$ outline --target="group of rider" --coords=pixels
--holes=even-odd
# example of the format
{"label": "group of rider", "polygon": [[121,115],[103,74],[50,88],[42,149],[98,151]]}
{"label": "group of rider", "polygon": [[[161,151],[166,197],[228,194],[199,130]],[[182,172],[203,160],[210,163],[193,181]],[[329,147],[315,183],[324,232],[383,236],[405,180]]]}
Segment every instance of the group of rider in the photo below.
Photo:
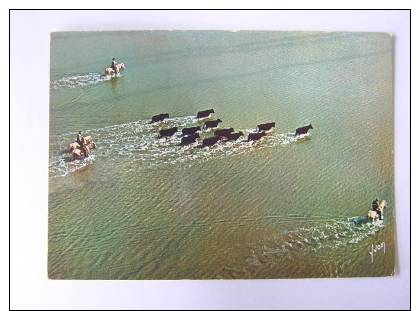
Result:
{"label": "group of rider", "polygon": [[[90,154],[90,150],[83,136],[81,131],[79,131],[76,138],[77,143],[79,144],[82,151],[84,152],[85,156],[89,156]],[[118,71],[117,68],[117,62],[115,58],[112,58],[111,68],[116,72]]]}

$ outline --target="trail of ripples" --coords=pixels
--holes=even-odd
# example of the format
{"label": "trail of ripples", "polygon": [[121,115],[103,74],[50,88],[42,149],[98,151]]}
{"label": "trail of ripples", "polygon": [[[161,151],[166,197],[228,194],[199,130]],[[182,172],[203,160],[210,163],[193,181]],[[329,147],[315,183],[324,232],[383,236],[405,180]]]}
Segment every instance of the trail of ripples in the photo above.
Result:
{"label": "trail of ripples", "polygon": [[98,73],[86,73],[84,74],[77,74],[67,75],[56,80],[52,80],[50,84],[52,89],[73,88],[83,87],[97,84],[104,81],[110,80],[111,78],[110,76],[106,76],[102,74]]}
{"label": "trail of ripples", "polygon": [[294,229],[285,230],[274,242],[268,244],[264,243],[260,245],[251,245],[253,250],[247,260],[249,264],[257,266],[261,265],[266,259],[274,256],[291,255],[296,252],[299,253],[312,253],[321,250],[329,250],[346,248],[350,245],[358,244],[370,237],[374,235],[384,227],[383,221],[367,222],[358,225],[354,223],[352,218],[342,219],[332,219],[321,221],[309,217],[302,220],[300,228],[298,219],[293,219],[289,221],[293,223]]}

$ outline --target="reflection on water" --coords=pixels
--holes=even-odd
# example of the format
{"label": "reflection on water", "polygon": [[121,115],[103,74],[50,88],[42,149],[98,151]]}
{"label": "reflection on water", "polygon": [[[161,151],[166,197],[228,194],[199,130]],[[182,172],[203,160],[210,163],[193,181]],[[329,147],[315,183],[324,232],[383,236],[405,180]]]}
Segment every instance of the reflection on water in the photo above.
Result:
{"label": "reflection on water", "polygon": [[114,77],[108,80],[107,82],[108,82],[113,93],[115,94],[117,91],[118,86],[122,83],[124,79],[120,76],[118,77]]}
{"label": "reflection on water", "polygon": [[[55,34],[52,38],[49,183],[49,277],[56,278],[102,279],[258,278],[377,276],[393,274],[394,260],[392,42],[386,34],[243,32],[142,32],[112,33],[84,33]],[[197,111],[214,108],[223,128],[232,127],[246,135],[235,142],[222,142],[210,148],[199,148],[202,139],[213,135],[213,131],[201,132],[198,145],[181,146],[179,133],[168,139],[157,139],[159,129],[175,126],[180,128],[204,124],[192,117]],[[93,137],[98,146],[89,159],[70,162],[62,152],[80,131]],[[115,43],[116,48],[106,54],[115,55],[129,64],[121,77],[108,79],[99,74],[110,61],[103,53],[103,40]],[[385,198],[389,202],[384,222],[355,224],[352,217],[365,216],[373,197]],[[275,130],[259,142],[249,143],[243,141],[258,123],[276,121]],[[315,127],[308,136],[296,138],[293,134],[296,128],[310,123]],[[386,245],[386,253],[377,254],[372,265],[369,249],[383,241]],[[167,111],[171,118],[159,124],[149,124],[150,116]]]}

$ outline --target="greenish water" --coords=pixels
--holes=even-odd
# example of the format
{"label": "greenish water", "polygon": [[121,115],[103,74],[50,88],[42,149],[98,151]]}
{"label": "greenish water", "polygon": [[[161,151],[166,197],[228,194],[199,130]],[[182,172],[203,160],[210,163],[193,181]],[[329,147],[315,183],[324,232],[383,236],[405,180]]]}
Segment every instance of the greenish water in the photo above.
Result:
{"label": "greenish water", "polygon": [[[50,279],[157,279],[256,278],[380,276],[394,274],[394,207],[392,38],[385,34],[365,33],[150,31],[149,32],[53,33],[51,40],[49,234],[48,270]],[[196,125],[195,112],[213,107],[224,126],[250,133],[258,123],[276,121],[276,129],[259,143],[222,143],[210,149],[177,146],[180,137],[160,141],[156,137],[160,127]],[[62,152],[74,138],[78,129],[93,137],[98,146],[91,159],[70,163]],[[355,225],[348,218],[365,215],[374,197],[388,200],[384,223]],[[101,76],[113,56],[125,62],[126,69],[119,78],[107,79]],[[313,124],[310,136],[297,140],[291,134],[298,126]],[[169,112],[172,118],[160,125],[148,125],[149,117],[162,112]],[[371,245],[386,243],[386,252],[377,252],[372,265],[370,253]]]}

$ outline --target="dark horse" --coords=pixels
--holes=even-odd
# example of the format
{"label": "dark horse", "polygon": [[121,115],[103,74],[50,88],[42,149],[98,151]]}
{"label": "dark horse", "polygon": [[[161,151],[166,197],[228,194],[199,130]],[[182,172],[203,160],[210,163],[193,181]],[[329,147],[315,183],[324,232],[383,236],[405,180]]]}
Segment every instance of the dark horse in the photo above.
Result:
{"label": "dark horse", "polygon": [[295,134],[295,136],[306,134],[309,130],[309,129],[313,129],[312,125],[310,123],[310,125],[302,127],[296,129]]}

